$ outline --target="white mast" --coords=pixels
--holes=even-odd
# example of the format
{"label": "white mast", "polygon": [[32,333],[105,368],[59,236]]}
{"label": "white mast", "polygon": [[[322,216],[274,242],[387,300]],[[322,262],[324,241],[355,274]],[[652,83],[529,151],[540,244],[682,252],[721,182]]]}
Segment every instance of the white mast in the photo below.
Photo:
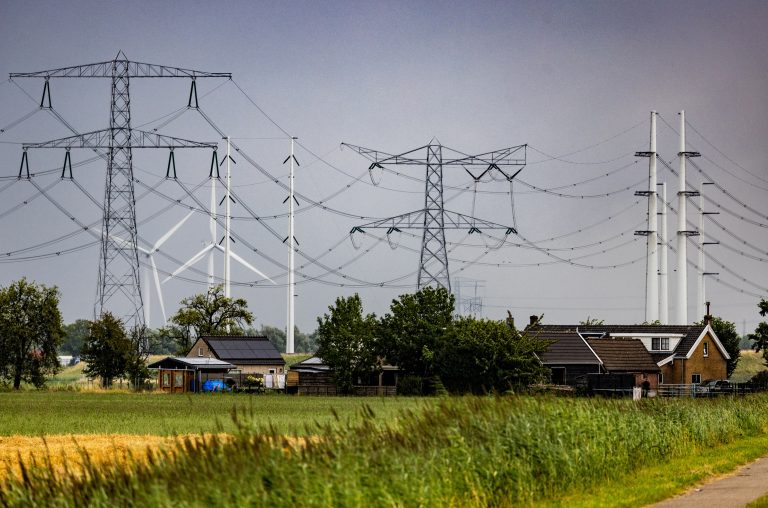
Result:
{"label": "white mast", "polygon": [[[211,245],[215,245],[217,242],[217,233],[216,210],[217,203],[216,200],[216,184],[218,177],[218,173],[216,177],[211,178],[210,218],[209,227],[211,238]],[[208,259],[208,289],[211,290],[214,285],[214,258],[215,250],[211,248]]]}
{"label": "white mast", "polygon": [[706,295],[706,284],[705,280],[707,275],[717,275],[717,273],[712,273],[706,272],[705,268],[706,262],[704,249],[706,245],[715,244],[720,243],[716,241],[710,242],[705,241],[704,232],[704,215],[718,214],[718,212],[704,212],[704,201],[703,194],[705,185],[713,185],[713,182],[702,182],[699,194],[699,227],[698,231],[699,235],[698,271],[697,298],[695,310],[699,315],[703,315],[707,314],[706,305],[707,300]]}
{"label": "white mast", "polygon": [[231,174],[230,139],[227,135],[227,156],[226,173],[225,212],[225,245],[224,267],[225,289],[225,297],[229,298],[231,296],[230,279],[230,261],[231,257],[230,234],[231,217],[230,194]]}
{"label": "white mast", "polygon": [[658,320],[659,304],[658,265],[658,240],[657,233],[658,229],[657,206],[657,180],[656,139],[656,112],[651,110],[650,152],[649,160],[648,215],[647,258],[646,291],[646,322],[650,323]]}
{"label": "white mast", "polygon": [[687,230],[687,200],[688,196],[697,194],[686,189],[686,161],[688,157],[697,157],[700,153],[686,151],[685,130],[685,110],[680,113],[680,138],[679,167],[678,214],[677,249],[677,276],[676,315],[675,324],[682,325],[688,324],[687,305],[688,288],[687,277],[687,236],[695,236],[698,232]]}
{"label": "white mast", "polygon": [[699,200],[699,223],[698,225],[699,239],[698,259],[697,294],[696,302],[694,308],[694,315],[698,316],[699,314],[703,315],[699,310],[704,308],[705,297],[704,276],[705,269],[704,242],[704,217],[703,182],[700,187]]}
{"label": "white mast", "polygon": [[661,324],[665,325],[669,324],[668,284],[668,264],[667,209],[667,201],[666,182],[662,182],[660,185],[662,189],[661,197],[662,199],[660,215],[661,219],[661,232],[658,240],[660,248],[659,288],[659,319]]}
{"label": "white mast", "polygon": [[287,311],[286,344],[286,353],[294,353],[294,318],[295,320],[294,309],[295,286],[294,279],[294,200],[294,143],[296,138],[292,136],[291,141],[290,170],[289,177],[289,199],[288,197],[289,206],[288,243],[289,247],[288,266]]}

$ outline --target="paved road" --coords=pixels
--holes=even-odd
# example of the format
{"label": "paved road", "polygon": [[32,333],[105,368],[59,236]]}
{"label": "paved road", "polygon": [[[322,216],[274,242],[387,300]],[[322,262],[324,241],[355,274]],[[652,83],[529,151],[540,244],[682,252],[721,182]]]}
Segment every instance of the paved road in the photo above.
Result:
{"label": "paved road", "polygon": [[654,508],[727,508],[744,507],[750,502],[768,493],[768,457],[764,457],[746,465],[729,475],[698,486],[690,491],[652,506]]}

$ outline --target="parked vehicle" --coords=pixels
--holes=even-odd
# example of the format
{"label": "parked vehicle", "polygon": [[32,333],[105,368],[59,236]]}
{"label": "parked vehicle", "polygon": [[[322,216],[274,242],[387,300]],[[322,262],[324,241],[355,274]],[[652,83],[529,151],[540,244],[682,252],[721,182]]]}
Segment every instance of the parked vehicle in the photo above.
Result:
{"label": "parked vehicle", "polygon": [[733,391],[733,387],[732,383],[728,380],[712,380],[707,382],[703,385],[709,393],[729,393]]}

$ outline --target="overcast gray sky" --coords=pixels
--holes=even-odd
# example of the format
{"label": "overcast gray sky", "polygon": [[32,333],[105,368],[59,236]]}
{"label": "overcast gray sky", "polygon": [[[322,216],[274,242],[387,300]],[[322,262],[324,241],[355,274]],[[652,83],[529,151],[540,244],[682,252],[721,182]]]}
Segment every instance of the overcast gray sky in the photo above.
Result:
{"label": "overcast gray sky", "polygon": [[[726,190],[708,189],[708,198],[741,218],[722,212],[705,230],[723,243],[707,251],[734,274],[708,260],[707,268],[727,284],[708,279],[707,292],[715,313],[751,331],[758,320],[756,304],[768,287],[768,168],[768,34],[768,4],[761,2],[103,2],[1,1],[0,5],[0,177],[17,175],[23,142],[54,139],[70,132],[45,110],[17,123],[36,108],[44,84],[39,80],[6,80],[9,74],[110,60],[122,49],[130,60],[233,74],[233,80],[199,80],[200,109],[274,178],[286,182],[287,133],[299,137],[297,191],[310,198],[338,211],[363,217],[387,217],[423,207],[423,168],[403,166],[369,179],[366,159],[338,147],[342,141],[397,154],[436,140],[465,153],[479,153],[528,142],[528,164],[512,191],[505,181],[483,181],[476,188],[462,168],[445,168],[446,208],[517,227],[521,237],[509,236],[510,245],[493,251],[493,241],[457,232],[448,233],[453,284],[483,299],[485,317],[501,318],[508,308],[519,321],[540,312],[551,323],[575,322],[590,316],[618,323],[644,321],[645,240],[632,234],[646,217],[645,205],[633,192],[647,187],[647,159],[636,159],[633,152],[648,149],[649,110],[659,111],[659,154],[677,170],[678,110],[687,110],[689,149],[703,153],[694,163]],[[417,230],[390,240],[365,238],[357,251],[346,236],[351,227],[365,223],[300,201],[295,233],[307,258],[322,258],[325,269],[297,255],[303,276],[297,276],[297,325],[309,331],[336,296],[360,292],[367,310],[384,314],[391,299],[415,286],[420,241]],[[39,245],[77,230],[77,225],[43,196],[28,182],[0,181],[0,284],[22,277],[60,286],[65,319],[90,318],[96,293],[98,245],[44,259],[23,259],[82,247],[94,241],[86,232],[43,246]],[[258,323],[284,327],[286,248],[280,243],[286,227],[284,203],[285,192],[237,152],[232,185],[244,203],[234,206],[233,215],[247,218],[246,205],[279,235],[246,218],[234,220],[235,251],[278,281],[278,287],[255,281],[244,268],[233,268],[234,295],[246,297]],[[188,80],[132,80],[132,125],[181,137],[218,142],[220,137],[197,110],[167,117],[187,104]],[[54,111],[81,133],[109,126],[109,80],[53,80],[51,88]],[[156,260],[162,272],[170,272],[204,246],[208,236],[208,218],[198,212],[163,247]],[[184,206],[170,207],[160,194],[150,193],[138,201],[139,237],[150,245],[186,214]],[[168,152],[134,154],[138,197],[152,189],[197,208],[176,182],[163,182]],[[34,178],[67,211],[85,224],[100,220],[100,211],[72,182],[59,182],[57,173]],[[176,153],[180,179],[207,205],[210,152]],[[103,195],[105,163],[82,150],[72,152],[77,182],[99,201]],[[162,286],[169,315],[182,297],[205,290],[204,261],[183,280],[172,280]],[[63,151],[30,151],[31,171],[61,167]],[[659,181],[665,181],[676,209],[677,178],[659,164]],[[698,316],[695,269],[689,268],[690,317]],[[705,176],[689,165],[689,186],[696,189]],[[670,252],[670,301],[674,301],[675,254]],[[160,325],[160,312],[152,295],[152,326]],[[689,243],[689,260],[697,262],[695,243]],[[669,231],[675,231],[676,217],[669,215]],[[372,285],[355,289],[355,280]],[[698,222],[693,205],[688,218]]]}

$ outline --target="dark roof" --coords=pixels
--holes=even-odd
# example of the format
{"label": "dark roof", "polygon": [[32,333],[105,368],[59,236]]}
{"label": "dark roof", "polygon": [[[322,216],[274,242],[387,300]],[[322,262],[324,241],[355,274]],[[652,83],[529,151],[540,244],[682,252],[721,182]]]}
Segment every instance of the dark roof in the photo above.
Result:
{"label": "dark roof", "polygon": [[594,339],[587,339],[587,342],[601,360],[606,371],[610,373],[623,372],[660,372],[660,369],[641,341],[636,339],[617,339],[598,338]]}
{"label": "dark roof", "polygon": [[595,355],[585,341],[574,331],[556,331],[542,330],[537,336],[538,339],[551,342],[546,351],[538,355],[544,365],[576,364],[580,365],[589,364],[595,365],[601,363]]}
{"label": "dark roof", "polygon": [[330,369],[330,367],[324,363],[322,359],[316,356],[313,356],[301,362],[295,364],[290,367],[290,371],[305,372],[328,372]]}
{"label": "dark roof", "polygon": [[197,358],[175,357],[167,357],[147,366],[147,368],[154,369],[188,369],[210,371],[220,371],[225,372],[236,367],[232,364],[218,359],[210,358]]}
{"label": "dark roof", "polygon": [[204,336],[199,338],[204,340],[210,349],[217,358],[237,365],[285,365],[285,361],[275,346],[266,337],[246,336]]}
{"label": "dark roof", "polygon": [[[705,325],[585,325],[551,325],[537,324],[530,328],[531,331],[537,332],[544,334],[555,332],[575,332],[577,331],[583,335],[593,333],[605,334],[609,336],[612,334],[622,334],[641,333],[652,334],[656,333],[661,334],[682,334],[683,336],[675,351],[678,354],[687,354],[690,350],[705,328]],[[671,351],[665,355],[668,356],[673,353]]]}

